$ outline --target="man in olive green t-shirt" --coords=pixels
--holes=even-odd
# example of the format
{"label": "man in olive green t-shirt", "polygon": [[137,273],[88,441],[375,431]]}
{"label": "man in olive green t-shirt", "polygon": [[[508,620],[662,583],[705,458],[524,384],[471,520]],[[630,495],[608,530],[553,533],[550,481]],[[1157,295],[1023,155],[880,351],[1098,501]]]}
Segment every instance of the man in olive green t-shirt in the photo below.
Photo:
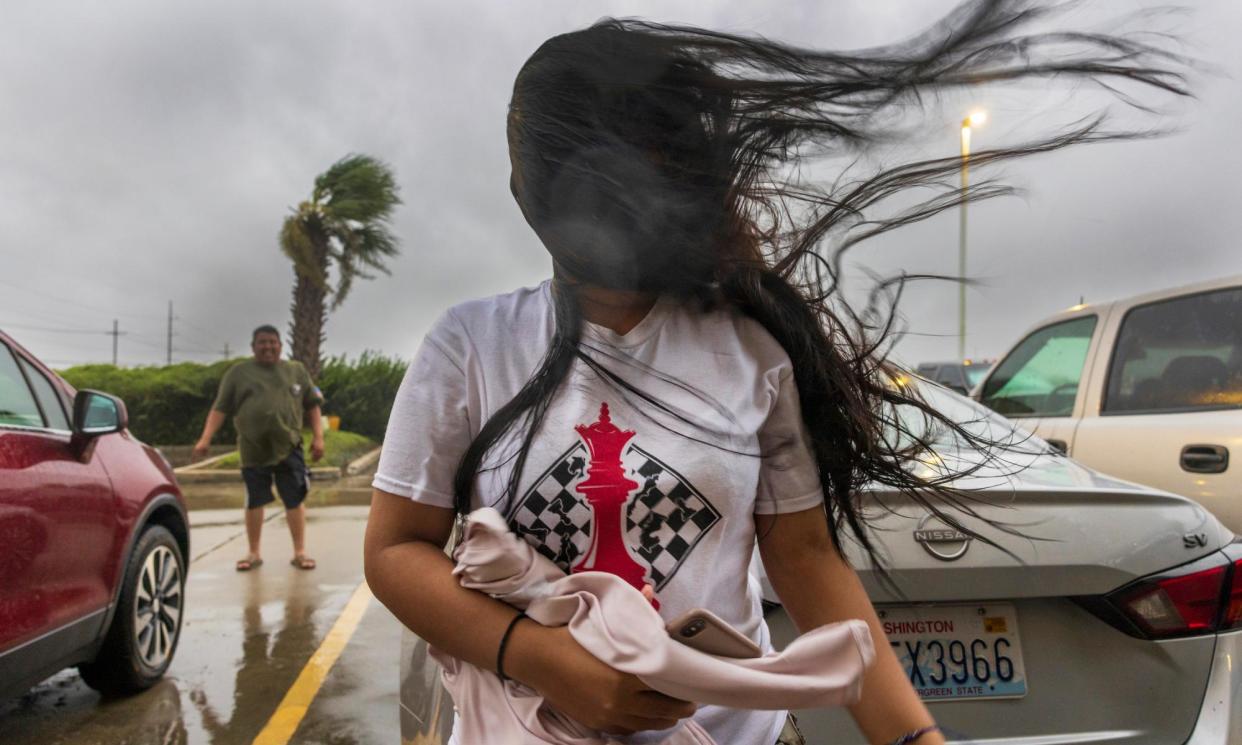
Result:
{"label": "man in olive green t-shirt", "polygon": [[275,500],[272,491],[273,481],[285,508],[294,550],[293,565],[302,569],[313,569],[316,563],[304,552],[305,508],[303,503],[308,491],[309,474],[303,457],[301,434],[304,414],[312,430],[311,455],[314,462],[323,457],[324,443],[320,408],[322,396],[301,362],[281,360],[282,346],[278,329],[266,324],[256,329],[252,336],[253,358],[234,365],[225,374],[199,440],[194,449],[195,459],[206,456],[211,440],[230,415],[237,431],[242,475],[247,491],[245,518],[249,547],[247,557],[236,562],[238,571],[248,571],[262,564],[260,545],[264,506]]}

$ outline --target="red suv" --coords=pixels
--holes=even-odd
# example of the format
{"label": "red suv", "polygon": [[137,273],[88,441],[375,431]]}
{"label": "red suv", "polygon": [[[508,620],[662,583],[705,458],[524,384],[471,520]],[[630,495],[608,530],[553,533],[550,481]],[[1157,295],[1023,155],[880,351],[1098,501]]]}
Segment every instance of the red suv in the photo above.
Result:
{"label": "red suv", "polygon": [[18,694],[60,669],[76,665],[89,686],[113,695],[141,690],[159,680],[172,660],[182,624],[189,535],[185,504],[172,470],[162,455],[129,434],[124,403],[102,392],[75,390],[0,331],[0,698]]}

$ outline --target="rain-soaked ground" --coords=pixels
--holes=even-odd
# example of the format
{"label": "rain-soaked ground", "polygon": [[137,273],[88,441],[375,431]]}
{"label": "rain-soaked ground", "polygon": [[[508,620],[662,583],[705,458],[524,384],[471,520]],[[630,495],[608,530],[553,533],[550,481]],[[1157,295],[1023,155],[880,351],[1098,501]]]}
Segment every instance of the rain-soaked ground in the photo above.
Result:
{"label": "rain-soaked ground", "polygon": [[[361,549],[370,491],[365,475],[325,485],[317,481],[309,503],[307,545],[319,568],[302,572],[288,564],[292,551],[282,512],[270,508],[263,539],[264,565],[248,573],[235,572],[234,564],[246,551],[239,487],[230,486],[190,487],[192,542],[185,621],[176,656],[163,682],[135,697],[107,701],[86,686],[74,669],[63,671],[17,698],[0,703],[0,743],[7,745],[169,744],[208,743],[215,745],[251,743],[262,731],[363,580]],[[401,647],[400,625],[381,604],[371,598],[356,628],[289,741],[341,745],[400,742],[397,662]]]}

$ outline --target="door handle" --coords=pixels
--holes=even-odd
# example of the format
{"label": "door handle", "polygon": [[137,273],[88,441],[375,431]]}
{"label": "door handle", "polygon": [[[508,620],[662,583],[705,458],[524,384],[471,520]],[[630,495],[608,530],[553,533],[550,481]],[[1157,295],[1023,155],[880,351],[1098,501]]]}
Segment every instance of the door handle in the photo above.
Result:
{"label": "door handle", "polygon": [[1229,453],[1227,448],[1219,445],[1202,444],[1186,445],[1181,451],[1180,462],[1182,469],[1188,472],[1206,474],[1221,473],[1227,470],[1229,462]]}
{"label": "door handle", "polygon": [[1066,441],[1059,439],[1047,439],[1046,442],[1051,448],[1061,455],[1067,455],[1068,451],[1068,446]]}

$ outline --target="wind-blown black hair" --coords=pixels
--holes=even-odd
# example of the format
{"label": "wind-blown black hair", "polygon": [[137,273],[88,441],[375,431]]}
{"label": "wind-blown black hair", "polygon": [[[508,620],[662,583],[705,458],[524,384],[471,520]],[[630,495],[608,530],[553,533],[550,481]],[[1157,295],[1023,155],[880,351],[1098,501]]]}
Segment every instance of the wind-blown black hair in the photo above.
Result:
{"label": "wind-blown black hair", "polygon": [[[892,137],[903,114],[938,92],[976,84],[1055,79],[1092,83],[1143,109],[1135,94],[1117,86],[1187,96],[1186,61],[1144,37],[1064,31],[1032,31],[1058,8],[1030,0],[971,0],[926,33],[898,46],[842,53],[801,49],[760,38],[632,20],[610,20],[547,40],[517,74],[508,122],[514,195],[525,217],[554,258],[555,336],[541,365],[517,395],[486,422],[459,464],[454,486],[458,512],[469,512],[474,479],[490,452],[514,430],[521,434],[505,499],[514,500],[529,448],[558,389],[578,361],[619,390],[660,406],[660,402],[597,361],[580,339],[582,319],[573,283],[662,293],[716,307],[731,307],[758,321],[790,356],[807,429],[826,497],[826,517],[838,551],[845,531],[876,559],[857,497],[864,486],[899,491],[962,530],[962,514],[977,516],[974,498],[953,484],[980,464],[928,477],[909,464],[931,448],[935,427],[985,448],[996,443],[937,412],[905,385],[886,354],[896,333],[892,306],[906,278],[882,283],[865,310],[854,311],[838,291],[843,256],[858,243],[971,201],[1003,195],[1011,188],[985,179],[963,194],[954,183],[961,161],[955,157],[910,162],[830,185],[793,178],[813,156],[860,153]],[[1143,136],[1137,131],[1108,131],[1103,114],[1040,140],[970,156],[974,168],[1079,144]],[[926,196],[894,214],[876,215],[891,198],[912,193]],[[932,425],[926,429],[902,422],[896,407],[913,407]]]}

